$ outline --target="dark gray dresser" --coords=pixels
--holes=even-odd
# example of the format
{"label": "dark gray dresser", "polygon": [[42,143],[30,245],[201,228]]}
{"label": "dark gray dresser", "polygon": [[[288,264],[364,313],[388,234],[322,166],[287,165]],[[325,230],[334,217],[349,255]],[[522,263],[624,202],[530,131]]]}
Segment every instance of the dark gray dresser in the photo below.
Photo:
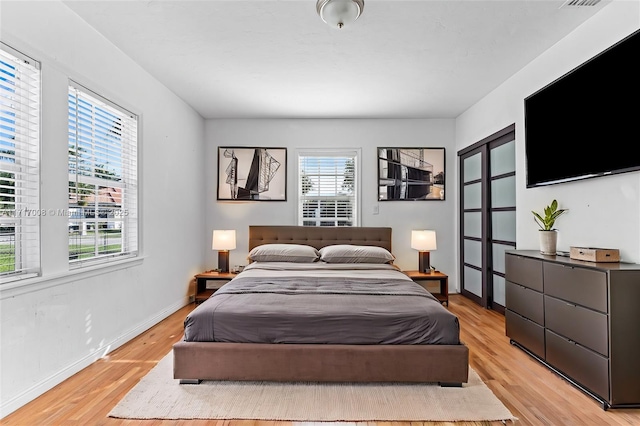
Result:
{"label": "dark gray dresser", "polygon": [[618,263],[594,263],[557,256],[543,256],[537,251],[514,250],[506,252],[506,334],[512,343],[525,350],[544,364],[602,403],[604,408],[640,407],[640,264]]}

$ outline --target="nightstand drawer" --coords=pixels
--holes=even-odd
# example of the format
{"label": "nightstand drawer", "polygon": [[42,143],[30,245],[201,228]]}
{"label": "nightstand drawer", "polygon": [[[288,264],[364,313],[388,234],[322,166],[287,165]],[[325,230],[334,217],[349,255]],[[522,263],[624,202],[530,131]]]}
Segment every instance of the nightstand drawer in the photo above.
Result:
{"label": "nightstand drawer", "polygon": [[448,277],[447,275],[437,271],[433,271],[429,273],[425,273],[417,271],[403,271],[403,273],[413,280],[416,283],[429,291],[429,282],[439,283],[439,293],[432,293],[435,298],[441,303],[448,305]]}
{"label": "nightstand drawer", "polygon": [[213,272],[209,271],[195,275],[196,283],[196,293],[194,297],[195,304],[201,303],[213,295],[216,291],[236,277],[236,274],[230,273]]}
{"label": "nightstand drawer", "polygon": [[217,290],[219,289],[230,281],[229,279],[223,280],[210,280],[210,279],[206,281],[206,289],[212,289]]}

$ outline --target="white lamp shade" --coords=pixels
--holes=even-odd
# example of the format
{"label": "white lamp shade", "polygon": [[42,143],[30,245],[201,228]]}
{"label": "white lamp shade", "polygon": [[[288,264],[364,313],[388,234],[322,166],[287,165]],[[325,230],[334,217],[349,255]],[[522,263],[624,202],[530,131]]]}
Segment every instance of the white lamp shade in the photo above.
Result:
{"label": "white lamp shade", "polygon": [[353,22],[359,17],[362,11],[362,2],[351,0],[325,0],[318,3],[318,12],[322,20],[334,28],[340,28]]}
{"label": "white lamp shade", "polygon": [[231,250],[236,248],[236,230],[213,230],[212,247],[213,250]]}
{"label": "white lamp shade", "polygon": [[432,230],[412,230],[411,239],[411,247],[416,250],[423,251],[429,251],[437,249],[436,232]]}

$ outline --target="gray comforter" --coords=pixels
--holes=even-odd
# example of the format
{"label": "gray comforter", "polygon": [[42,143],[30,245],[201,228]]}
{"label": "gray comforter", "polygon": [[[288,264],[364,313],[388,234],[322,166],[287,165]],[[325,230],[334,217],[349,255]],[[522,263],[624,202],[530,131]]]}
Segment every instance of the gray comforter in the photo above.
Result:
{"label": "gray comforter", "polygon": [[185,321],[185,341],[272,343],[357,344],[459,344],[459,325],[457,317],[447,310],[427,291],[391,265],[383,264],[268,263],[254,262],[189,314]]}

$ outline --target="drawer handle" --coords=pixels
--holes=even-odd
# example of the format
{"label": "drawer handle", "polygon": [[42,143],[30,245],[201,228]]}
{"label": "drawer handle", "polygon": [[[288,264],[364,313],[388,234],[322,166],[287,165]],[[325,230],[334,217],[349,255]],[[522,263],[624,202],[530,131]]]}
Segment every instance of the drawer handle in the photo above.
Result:
{"label": "drawer handle", "polygon": [[565,302],[567,306],[574,307],[575,309],[576,305],[574,304],[570,304],[572,303]]}

